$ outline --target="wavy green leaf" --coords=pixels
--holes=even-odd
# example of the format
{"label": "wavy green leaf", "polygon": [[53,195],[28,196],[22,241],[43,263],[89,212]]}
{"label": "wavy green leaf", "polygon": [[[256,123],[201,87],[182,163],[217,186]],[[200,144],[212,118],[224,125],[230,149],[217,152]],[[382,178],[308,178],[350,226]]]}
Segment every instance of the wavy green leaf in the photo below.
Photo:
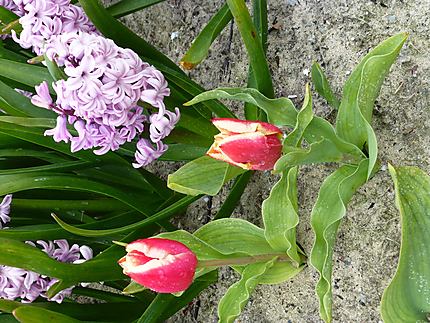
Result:
{"label": "wavy green leaf", "polygon": [[367,54],[353,72],[345,84],[342,99],[337,117],[336,126],[336,132],[340,137],[362,149],[366,144],[369,160],[368,178],[370,177],[376,163],[378,150],[376,136],[371,126],[371,122],[374,103],[384,80],[407,38],[407,34],[400,33],[384,41],[379,45]]}
{"label": "wavy green leaf", "polygon": [[339,109],[340,102],[337,98],[335,94],[334,94],[326,77],[323,70],[317,62],[313,62],[311,70],[311,75],[312,81],[316,91],[326,100],[329,105],[336,109]]}
{"label": "wavy green leaf", "polygon": [[164,1],[165,0],[122,0],[113,4],[106,8],[109,13],[110,14],[114,17],[119,18],[140,10],[151,6]]}
{"label": "wavy green leaf", "polygon": [[218,306],[219,323],[231,323],[237,318],[248,301],[251,294],[258,284],[261,278],[273,265],[276,260],[276,257],[270,261],[263,263],[257,263],[246,266],[242,273],[241,279],[237,282],[230,286],[226,293],[222,298]]}
{"label": "wavy green leaf", "polygon": [[416,167],[394,167],[389,164],[389,169],[395,185],[396,195],[396,203],[401,215],[402,232],[400,256],[396,273],[390,284],[384,291],[381,306],[381,313],[385,323],[404,323],[427,322],[430,316],[430,195],[430,176]]}
{"label": "wavy green leaf", "polygon": [[266,240],[274,250],[281,252],[286,252],[290,258],[294,260],[299,265],[301,261],[296,242],[296,226],[299,224],[297,194],[297,166],[283,172],[280,180],[273,187],[268,198],[262,203],[262,214],[265,228],[264,233]]}
{"label": "wavy green leaf", "polygon": [[168,175],[168,187],[173,190],[185,194],[195,196],[201,194],[216,195],[225,183],[245,171],[245,170],[232,166],[227,163],[205,156],[203,156],[188,163],[172,174]]}
{"label": "wavy green leaf", "polygon": [[198,64],[205,59],[208,54],[210,46],[217,37],[226,26],[231,20],[233,18],[231,14],[227,4],[224,4],[214,16],[210,20],[199,34],[194,40],[190,48],[185,54],[180,61],[180,64],[184,69],[189,70],[193,69]]}
{"label": "wavy green leaf", "polygon": [[[194,99],[184,104],[187,106],[202,102],[207,100],[222,99],[236,100],[251,103],[259,107],[266,112],[269,122],[278,126],[286,126],[295,127],[298,113],[290,99],[285,98],[269,99],[255,89],[239,88],[219,88],[219,89],[208,91],[196,96]],[[346,142],[337,136],[334,129],[330,123],[324,119],[315,116],[307,127],[304,135],[305,139],[310,143],[318,142],[325,138],[333,143],[338,151],[352,156],[355,158],[363,158],[363,153],[354,145]]]}
{"label": "wavy green leaf", "polygon": [[364,160],[357,166],[342,166],[328,177],[324,181],[320,189],[318,197],[311,214],[311,224],[316,236],[314,244],[311,253],[311,265],[318,271],[320,275],[316,290],[320,303],[320,314],[322,319],[326,322],[331,322],[332,318],[332,261],[333,249],[337,232],[341,219],[345,216],[346,210],[346,206],[353,195],[360,186],[365,183],[367,178],[368,160]]}

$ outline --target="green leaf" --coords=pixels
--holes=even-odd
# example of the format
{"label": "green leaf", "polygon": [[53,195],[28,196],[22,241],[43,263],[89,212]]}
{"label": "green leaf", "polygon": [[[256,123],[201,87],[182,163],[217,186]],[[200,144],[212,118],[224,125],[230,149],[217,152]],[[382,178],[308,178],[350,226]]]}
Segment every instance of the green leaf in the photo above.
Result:
{"label": "green leaf", "polygon": [[158,160],[173,161],[190,161],[196,159],[205,155],[209,147],[201,147],[192,145],[184,144],[169,144],[168,149]]}
{"label": "green leaf", "polygon": [[384,79],[399,53],[403,45],[407,38],[407,34],[401,33],[386,40],[376,47],[368,54],[364,58],[355,69],[345,84],[343,92],[343,96],[337,117],[336,128],[337,134],[346,141],[347,141],[362,149],[366,143],[369,157],[369,161],[368,178],[369,178],[376,163],[377,157],[377,144],[376,137],[371,125],[372,114],[375,100],[378,95]]}
{"label": "green leaf", "polygon": [[319,194],[311,215],[311,224],[316,236],[314,244],[311,253],[311,263],[320,275],[316,290],[320,303],[320,314],[322,319],[326,322],[331,322],[332,306],[332,261],[333,249],[337,232],[341,219],[345,216],[346,210],[346,206],[353,195],[360,186],[365,183],[367,178],[368,160],[363,160],[359,166],[350,166],[346,165],[341,167],[325,179],[320,189]]}
{"label": "green leaf", "polygon": [[66,315],[51,311],[43,308],[30,306],[21,306],[14,310],[13,313],[14,317],[21,323],[38,323],[42,322],[51,323],[59,323],[57,322],[66,323],[77,323],[82,321],[71,318]]}
{"label": "green leaf", "polygon": [[[64,72],[56,63],[56,62],[49,59],[45,53],[44,56],[44,60],[50,75],[54,81],[62,80],[66,80],[68,77]],[[50,82],[47,83],[50,84]]]}
{"label": "green leaf", "polygon": [[[183,105],[191,105],[208,100],[219,99],[225,99],[242,101],[251,103],[258,106],[267,113],[269,122],[277,126],[286,126],[295,127],[298,113],[290,99],[285,98],[269,99],[255,89],[237,88],[220,88],[218,89],[205,92]],[[365,155],[354,145],[346,142],[337,136],[331,124],[324,119],[314,116],[307,128],[304,134],[305,139],[310,143],[318,142],[325,138],[331,141],[339,152],[351,155],[355,158],[361,158]]]}
{"label": "green leaf", "polygon": [[56,121],[55,119],[47,118],[32,118],[24,117],[4,116],[0,116],[0,122],[4,122],[11,123],[22,126],[27,127],[35,127],[48,128],[52,128],[56,126]]}
{"label": "green leaf", "polygon": [[[284,147],[284,153],[281,157],[276,163],[274,167],[274,172],[279,173],[287,168],[296,166],[300,165],[317,163],[330,162],[335,162],[348,161],[348,157],[343,154],[334,146],[332,142],[326,139],[322,139],[318,142],[315,142],[310,145],[309,148],[296,148],[289,146]],[[353,157],[352,162],[357,161]]]}
{"label": "green leaf", "polygon": [[290,258],[294,260],[299,265],[301,261],[296,243],[296,227],[299,223],[297,199],[297,166],[283,172],[280,180],[273,187],[268,198],[262,203],[262,214],[265,228],[264,233],[266,240],[274,250],[281,252],[286,252]]}
{"label": "green leaf", "polygon": [[66,223],[54,215],[54,218],[59,225],[65,230],[74,234],[89,237],[102,237],[114,235],[128,232],[146,227],[155,222],[160,222],[164,220],[169,219],[178,213],[182,211],[190,204],[200,198],[200,196],[195,197],[193,196],[187,196],[165,208],[151,216],[146,219],[137,222],[132,224],[120,227],[116,227],[112,229],[95,230],[75,227]]}
{"label": "green leaf", "polygon": [[311,97],[309,85],[307,83],[306,88],[305,96],[302,108],[297,114],[297,119],[295,127],[292,132],[288,134],[283,143],[283,147],[284,146],[300,147],[301,142],[304,135],[305,131],[313,119],[314,115],[312,109],[312,97]]}
{"label": "green leaf", "polygon": [[256,84],[256,88],[262,93],[268,97],[274,97],[274,91],[270,72],[265,53],[260,36],[257,31],[246,6],[245,1],[241,0],[226,0],[227,3],[236,23],[246,48],[250,64],[252,68],[252,73]]}
{"label": "green leaf", "polygon": [[[306,266],[305,261],[305,257],[302,257],[301,261],[303,264],[298,267],[291,262],[281,261],[276,262],[259,280],[259,284],[267,284],[271,285],[275,284],[279,284],[287,281],[294,277],[303,270]],[[233,269],[241,274],[246,267],[242,266],[232,266]]]}
{"label": "green leaf", "polygon": [[185,194],[195,196],[201,194],[216,195],[225,183],[241,173],[245,172],[245,170],[232,166],[227,163],[205,156],[203,156],[188,163],[172,174],[168,175],[168,187],[173,190]]}
{"label": "green leaf", "polygon": [[237,318],[248,301],[250,296],[267,270],[272,267],[276,259],[276,257],[270,261],[263,263],[257,263],[246,266],[242,273],[241,279],[237,282],[230,286],[226,293],[222,298],[218,306],[219,323],[231,323]]}
{"label": "green leaf", "polygon": [[114,17],[119,18],[135,12],[140,10],[151,6],[164,1],[165,0],[122,0],[118,2],[117,2],[106,8],[109,13],[110,14]]}
{"label": "green leaf", "polygon": [[0,59],[0,75],[12,80],[22,83],[31,87],[38,85],[43,81],[47,81],[48,85],[51,86],[51,83],[54,81],[49,72],[46,68],[29,64],[17,62],[9,60],[4,59]]}
{"label": "green leaf", "polygon": [[220,9],[210,20],[207,24],[195,39],[189,49],[180,61],[180,65],[187,70],[191,70],[203,60],[205,59],[208,54],[210,46],[217,37],[225,27],[231,20],[232,16],[229,9],[227,4],[224,4]]}
{"label": "green leaf", "polygon": [[400,256],[396,273],[391,282],[384,292],[381,305],[381,313],[385,323],[422,322],[427,322],[430,314],[430,215],[430,176],[416,167],[394,167],[389,164],[389,169],[395,185],[397,206],[400,212],[402,229]]}
{"label": "green leaf", "polygon": [[313,62],[311,72],[312,81],[316,91],[327,101],[329,105],[336,109],[338,109],[340,105],[340,102],[334,94],[326,77],[323,70],[317,62]]}

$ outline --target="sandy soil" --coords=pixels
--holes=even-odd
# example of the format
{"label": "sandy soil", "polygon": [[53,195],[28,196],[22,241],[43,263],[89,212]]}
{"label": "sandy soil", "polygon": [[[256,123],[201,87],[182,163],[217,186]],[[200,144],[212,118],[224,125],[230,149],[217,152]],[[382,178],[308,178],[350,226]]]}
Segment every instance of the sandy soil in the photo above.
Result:
{"label": "sandy soil", "polygon": [[[371,1],[323,0],[282,0],[269,2],[269,22],[274,25],[269,35],[268,57],[273,75],[277,96],[296,95],[295,103],[300,106],[303,96],[305,83],[310,81],[308,73],[313,60],[318,61],[324,68],[336,92],[340,95],[343,84],[354,67],[368,50],[387,37],[401,31],[410,32],[410,38],[386,81],[376,104],[374,124],[379,140],[380,156],[385,166],[388,161],[396,165],[418,165],[430,173],[430,142],[429,138],[430,118],[429,100],[430,62],[428,55],[430,28],[430,1],[375,0]],[[398,257],[400,236],[398,212],[395,207],[393,188],[388,172],[386,167],[358,191],[348,208],[348,212],[339,232],[334,257],[334,305],[333,316],[335,322],[380,322],[379,303],[383,292],[394,272]],[[177,63],[202,27],[221,5],[224,1],[210,1],[170,0],[124,19],[127,25],[158,47]],[[318,303],[313,290],[318,276],[312,268],[306,268],[299,276],[284,284],[258,287],[250,300],[238,322],[319,322]],[[244,86],[247,78],[247,58],[235,26],[229,26],[214,44],[209,58],[189,75],[208,89],[224,86]],[[298,239],[308,253],[314,239],[309,224],[309,215],[322,180],[334,169],[334,165],[302,166],[299,186],[301,209],[301,221],[298,231]],[[221,272],[219,282],[207,290],[185,310],[174,317],[170,322],[215,322],[217,303],[230,284],[239,277],[227,268]],[[254,177],[233,215],[261,225],[260,206],[277,177],[267,173]],[[208,204],[204,201],[197,203],[186,218],[178,220],[183,227],[194,230],[209,220],[225,196],[224,192]],[[314,95],[315,111],[322,116],[334,116],[325,102]]]}

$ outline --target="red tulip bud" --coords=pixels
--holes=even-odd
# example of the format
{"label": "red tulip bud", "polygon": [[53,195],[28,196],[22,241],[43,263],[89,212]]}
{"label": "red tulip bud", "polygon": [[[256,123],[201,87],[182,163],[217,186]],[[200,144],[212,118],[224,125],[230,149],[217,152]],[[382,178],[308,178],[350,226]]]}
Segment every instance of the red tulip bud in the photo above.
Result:
{"label": "red tulip bud", "polygon": [[212,123],[219,129],[221,133],[215,136],[215,141],[207,153],[210,157],[227,162],[233,165],[250,170],[268,170],[273,169],[274,165],[281,155],[282,145],[280,139],[282,136],[282,131],[270,123],[224,118],[212,119]]}
{"label": "red tulip bud", "polygon": [[177,241],[173,240],[158,238],[148,238],[134,241],[126,246],[127,255],[122,258],[118,261],[119,265],[123,268],[123,273],[127,275],[140,284],[154,291],[161,293],[174,293],[186,290],[192,283],[197,263],[197,259],[193,252],[183,244]]}

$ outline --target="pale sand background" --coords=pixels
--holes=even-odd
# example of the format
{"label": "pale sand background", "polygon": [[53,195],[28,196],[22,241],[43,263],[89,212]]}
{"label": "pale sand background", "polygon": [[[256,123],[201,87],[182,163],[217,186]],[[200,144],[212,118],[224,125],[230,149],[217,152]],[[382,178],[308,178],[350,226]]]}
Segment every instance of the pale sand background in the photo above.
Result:
{"label": "pale sand background", "polygon": [[[369,49],[387,37],[401,31],[410,32],[410,38],[384,84],[376,105],[374,124],[379,140],[380,156],[384,164],[389,161],[397,165],[418,165],[430,173],[430,111],[429,106],[430,60],[428,56],[430,45],[430,0],[343,1],[339,0],[291,0],[269,1],[269,21],[281,29],[270,32],[268,54],[277,96],[297,95],[296,105],[301,105],[305,83],[310,80],[306,73],[314,59],[323,66],[336,92],[340,95],[342,86],[352,69]],[[383,292],[394,272],[398,257],[400,236],[398,212],[395,208],[393,188],[388,172],[382,170],[356,194],[349,206],[348,213],[341,226],[334,254],[334,305],[333,316],[335,322],[380,322],[379,303]],[[127,25],[158,47],[177,63],[194,38],[223,1],[210,1],[170,0],[124,19]],[[259,286],[237,322],[319,322],[318,305],[314,292],[317,275],[313,269],[307,268],[291,282],[273,286]],[[247,75],[247,57],[235,27],[230,31],[230,26],[213,45],[209,58],[189,75],[208,89],[224,86],[244,86]],[[309,214],[322,180],[335,168],[331,166],[302,167],[299,187],[301,210],[301,221],[298,231],[298,239],[308,253],[314,239],[309,224]],[[229,286],[239,277],[230,270],[222,270],[218,283],[202,293],[193,304],[173,318],[170,322],[215,322],[217,302]],[[234,217],[241,217],[261,226],[260,205],[277,178],[267,173],[255,176],[234,213]],[[195,204],[187,217],[179,220],[181,227],[194,230],[209,220],[225,196],[224,191],[221,197],[214,197],[211,209],[203,202]],[[325,102],[314,95],[315,109],[322,116],[333,116]],[[155,166],[164,175],[179,166],[164,164]]]}

